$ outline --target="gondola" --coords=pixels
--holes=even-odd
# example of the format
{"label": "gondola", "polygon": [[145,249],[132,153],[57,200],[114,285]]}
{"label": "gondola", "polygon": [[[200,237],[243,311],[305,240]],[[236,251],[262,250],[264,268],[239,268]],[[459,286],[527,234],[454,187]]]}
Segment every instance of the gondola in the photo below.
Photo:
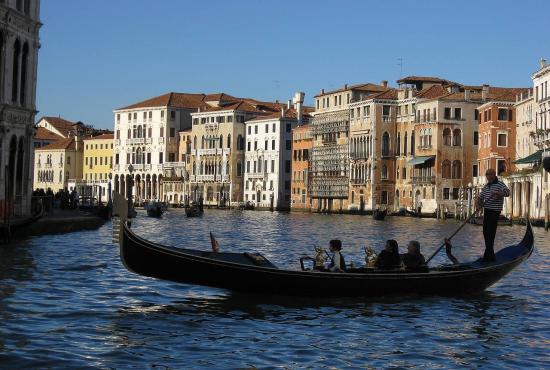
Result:
{"label": "gondola", "polygon": [[192,204],[187,208],[185,210],[186,216],[189,217],[198,217],[202,216],[203,212],[203,210],[201,206],[196,204]]}
{"label": "gondola", "polygon": [[484,264],[479,260],[455,265],[446,265],[413,272],[402,270],[378,270],[370,268],[360,268],[350,269],[344,273],[322,272],[303,267],[301,271],[293,270],[279,269],[264,256],[258,253],[223,253],[171,247],[152,242],[137,236],[126,222],[120,222],[120,229],[113,229],[119,244],[121,260],[128,270],[137,274],[170,281],[229,289],[249,293],[320,297],[335,296],[376,296],[392,294],[408,294],[453,295],[483,291],[498,281],[531,255],[534,247],[533,231],[529,222],[522,241],[516,245],[506,247],[496,253],[496,262]]}
{"label": "gondola", "polygon": [[373,212],[373,218],[376,220],[384,220],[387,214],[387,209],[383,210],[375,209]]}
{"label": "gondola", "polygon": [[162,203],[156,202],[149,202],[144,205],[144,207],[146,210],[148,216],[157,218],[161,217],[164,212],[164,208]]}

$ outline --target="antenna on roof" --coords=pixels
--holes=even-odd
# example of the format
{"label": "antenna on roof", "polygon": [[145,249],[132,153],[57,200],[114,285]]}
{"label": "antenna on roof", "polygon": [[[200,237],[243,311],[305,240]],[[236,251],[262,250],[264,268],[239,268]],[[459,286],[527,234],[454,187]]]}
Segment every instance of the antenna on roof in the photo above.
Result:
{"label": "antenna on roof", "polygon": [[400,73],[399,78],[400,80],[403,76],[403,59],[404,58],[400,57],[398,58],[397,59],[398,63],[397,64],[400,68]]}

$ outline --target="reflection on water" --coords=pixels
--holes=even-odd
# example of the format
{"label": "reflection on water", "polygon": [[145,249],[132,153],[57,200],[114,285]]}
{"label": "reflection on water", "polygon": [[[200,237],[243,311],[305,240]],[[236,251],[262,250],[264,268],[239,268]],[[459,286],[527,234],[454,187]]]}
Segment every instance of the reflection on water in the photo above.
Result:
{"label": "reflection on water", "polygon": [[[452,298],[407,296],[380,297],[373,299],[322,299],[258,296],[155,280],[131,274],[121,265],[116,247],[110,244],[110,229],[108,225],[99,230],[30,239],[0,252],[0,287],[10,293],[0,296],[0,361],[3,367],[114,367],[167,367],[178,368],[201,367],[227,368],[246,367],[401,367],[529,367],[548,368],[547,345],[550,340],[547,309],[550,299],[547,291],[550,248],[544,231],[536,229],[537,250],[530,260],[488,291],[478,294]],[[281,267],[298,268],[298,257],[303,253],[311,253],[313,245],[326,245],[329,239],[337,237],[343,240],[346,257],[358,264],[363,260],[362,245],[372,245],[379,250],[385,239],[396,238],[402,246],[410,239],[420,239],[426,256],[436,248],[444,236],[452,233],[458,223],[406,218],[391,218],[385,222],[376,222],[367,217],[206,210],[203,218],[186,219],[180,210],[170,210],[163,219],[147,218],[140,214],[133,227],[140,235],[166,244],[208,249],[208,232],[213,231],[226,251],[259,250]],[[464,259],[479,256],[483,243],[480,228],[468,225],[456,238],[457,254]],[[513,226],[499,228],[499,247],[521,240],[525,228]]]}

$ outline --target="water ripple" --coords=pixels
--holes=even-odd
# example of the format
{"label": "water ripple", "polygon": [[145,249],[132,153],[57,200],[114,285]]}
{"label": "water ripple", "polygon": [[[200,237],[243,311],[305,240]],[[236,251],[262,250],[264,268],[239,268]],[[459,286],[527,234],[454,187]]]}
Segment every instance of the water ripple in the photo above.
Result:
{"label": "water ripple", "polygon": [[[272,368],[402,368],[549,368],[547,349],[550,342],[548,272],[550,249],[546,231],[535,229],[537,249],[530,260],[486,292],[456,298],[404,296],[369,299],[319,299],[254,296],[222,290],[164,282],[131,274],[121,264],[116,246],[111,244],[110,224],[98,230],[52,236],[38,237],[0,248],[0,362],[3,368],[117,368],[143,367],[166,368],[238,368],[249,367]],[[141,211],[133,226],[137,233],[155,241],[176,246],[209,249],[208,232],[213,231],[225,251],[261,251],[280,267],[299,268],[298,257],[304,253],[310,254],[314,245],[326,246],[331,238],[342,238],[347,260],[363,264],[363,246],[368,245],[380,250],[386,238],[395,238],[401,246],[414,237],[420,240],[424,254],[429,255],[457,226],[456,222],[391,217],[385,222],[376,222],[368,217],[207,210],[203,218],[186,219],[181,210],[170,210],[163,219],[146,218]],[[455,239],[458,259],[475,258],[483,252],[483,240],[480,227],[469,225]],[[523,235],[524,227],[500,227],[497,248],[516,242]],[[442,254],[435,261],[445,261]]]}

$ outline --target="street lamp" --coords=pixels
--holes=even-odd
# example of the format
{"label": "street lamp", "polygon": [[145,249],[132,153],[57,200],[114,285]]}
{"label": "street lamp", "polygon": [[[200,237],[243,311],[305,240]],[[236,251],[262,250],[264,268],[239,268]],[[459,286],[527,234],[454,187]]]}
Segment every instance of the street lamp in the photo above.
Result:
{"label": "street lamp", "polygon": [[133,177],[132,175],[134,168],[132,164],[128,165],[128,170],[130,174],[130,178],[129,178],[127,186],[128,186],[128,216],[129,218],[133,217],[133,205],[132,201],[133,181]]}

